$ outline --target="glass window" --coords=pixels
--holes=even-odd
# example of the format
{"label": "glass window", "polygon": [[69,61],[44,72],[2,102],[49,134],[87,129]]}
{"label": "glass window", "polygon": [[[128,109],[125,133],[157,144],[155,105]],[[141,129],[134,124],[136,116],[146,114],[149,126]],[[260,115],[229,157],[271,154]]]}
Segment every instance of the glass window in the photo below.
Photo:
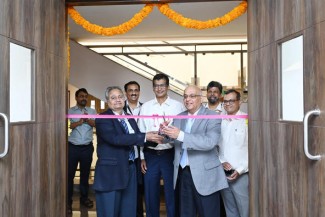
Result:
{"label": "glass window", "polygon": [[34,119],[33,104],[33,79],[34,75],[33,70],[33,50],[10,42],[10,122],[16,122],[31,121]]}
{"label": "glass window", "polygon": [[303,84],[303,35],[295,38],[288,41],[284,42],[280,45],[281,53],[281,86],[282,112],[282,120],[295,121],[302,121],[304,114],[304,107]]}
{"label": "glass window", "polygon": [[241,64],[240,63],[240,53],[214,53],[216,54],[210,53],[205,54],[198,54],[197,57],[198,75],[197,75],[200,80],[199,84],[205,87],[211,81],[218,81],[224,86],[228,88],[239,88],[241,84],[240,81]]}

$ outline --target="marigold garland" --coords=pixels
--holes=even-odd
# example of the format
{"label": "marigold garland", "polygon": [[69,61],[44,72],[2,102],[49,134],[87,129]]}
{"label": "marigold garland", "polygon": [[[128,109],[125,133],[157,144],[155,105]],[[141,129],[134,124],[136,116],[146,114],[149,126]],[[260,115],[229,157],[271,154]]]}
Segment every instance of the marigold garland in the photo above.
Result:
{"label": "marigold garland", "polygon": [[127,32],[142,22],[145,17],[146,17],[151,13],[153,9],[153,5],[149,4],[147,4],[136,14],[128,21],[120,25],[112,27],[107,28],[94,24],[91,23],[85,19],[71,6],[68,7],[68,12],[71,18],[79,25],[80,25],[86,30],[92,33],[106,36],[110,36],[119,34],[123,34]]}
{"label": "marigold garland", "polygon": [[192,28],[200,30],[202,29],[215,28],[220,26],[225,25],[230,22],[237,18],[246,12],[247,8],[247,1],[243,1],[236,7],[226,14],[220,18],[216,18],[212,20],[204,21],[195,20],[188,18],[186,18],[180,14],[171,9],[168,4],[157,5],[160,12],[176,23],[184,27],[188,28]]}
{"label": "marigold garland", "polygon": [[[247,8],[247,1],[245,0],[239,4],[239,5],[229,12],[220,18],[216,18],[212,20],[204,21],[195,20],[185,17],[171,9],[168,4],[162,4],[157,6],[160,12],[176,23],[184,27],[188,28],[192,28],[200,30],[202,29],[215,28],[220,26],[225,25],[230,22],[237,18],[246,12]],[[106,36],[110,36],[119,34],[123,34],[127,32],[139,24],[152,12],[154,5],[150,4],[147,4],[136,14],[128,21],[120,25],[106,28],[95,24],[91,23],[85,19],[71,6],[68,7],[68,12],[70,16],[77,24],[81,26],[86,30],[92,33]]]}

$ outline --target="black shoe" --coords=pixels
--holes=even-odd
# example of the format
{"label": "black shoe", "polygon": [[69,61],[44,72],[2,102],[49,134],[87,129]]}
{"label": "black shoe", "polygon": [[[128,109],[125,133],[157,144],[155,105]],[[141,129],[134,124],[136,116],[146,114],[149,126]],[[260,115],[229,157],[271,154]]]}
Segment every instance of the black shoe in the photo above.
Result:
{"label": "black shoe", "polygon": [[80,199],[80,204],[88,208],[92,208],[93,206],[93,201],[88,198],[86,199]]}
{"label": "black shoe", "polygon": [[72,214],[72,206],[71,205],[67,205],[67,212],[68,214]]}

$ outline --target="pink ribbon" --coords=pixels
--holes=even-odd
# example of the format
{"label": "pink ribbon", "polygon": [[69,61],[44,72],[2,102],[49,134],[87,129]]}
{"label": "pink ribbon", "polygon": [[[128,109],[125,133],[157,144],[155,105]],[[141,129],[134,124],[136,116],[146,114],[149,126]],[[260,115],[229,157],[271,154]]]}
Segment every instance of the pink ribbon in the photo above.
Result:
{"label": "pink ribbon", "polygon": [[[153,119],[187,119],[190,117],[187,115],[179,115],[181,116],[175,115],[165,115],[167,116],[161,115],[112,115],[89,115],[73,114],[69,114],[65,116],[68,118],[84,118],[103,119],[113,119],[126,118],[126,116],[129,118],[134,118]],[[191,116],[191,118],[196,119],[224,119],[228,118],[235,119],[248,119],[248,115],[193,115],[195,116]]]}

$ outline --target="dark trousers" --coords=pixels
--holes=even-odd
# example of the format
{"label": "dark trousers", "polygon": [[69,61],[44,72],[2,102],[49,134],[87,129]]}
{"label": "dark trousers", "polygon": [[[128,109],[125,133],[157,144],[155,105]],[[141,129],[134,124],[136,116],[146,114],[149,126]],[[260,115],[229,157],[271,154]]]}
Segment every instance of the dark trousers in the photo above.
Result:
{"label": "dark trousers", "polygon": [[118,190],[106,192],[96,191],[96,205],[97,217],[136,217],[136,208],[137,186],[137,181],[136,168],[135,164],[129,164],[129,175],[130,173],[128,184],[125,189]]}
{"label": "dark trousers", "polygon": [[137,171],[137,182],[138,180],[137,189],[137,211],[136,216],[139,217],[144,217],[144,209],[143,205],[144,197],[144,192],[143,175],[141,171],[141,159],[137,158],[136,160],[135,158],[135,163]]}
{"label": "dark trousers", "polygon": [[159,217],[160,215],[159,208],[160,210],[160,180],[162,176],[164,183],[164,189],[165,199],[166,205],[167,217],[175,217],[175,198],[173,186],[173,167],[174,151],[172,148],[171,150],[160,152],[155,153],[154,151],[144,151],[145,158],[147,167],[147,171],[144,177],[145,196],[146,212],[146,217]]}
{"label": "dark trousers", "polygon": [[220,217],[220,193],[216,192],[206,196],[200,195],[197,191],[194,184],[192,177],[191,172],[189,167],[184,167],[186,168],[182,170],[180,166],[178,177],[179,198],[180,212],[180,217],[196,217],[197,215],[200,217]]}
{"label": "dark trousers", "polygon": [[94,149],[92,141],[89,145],[81,145],[83,146],[73,145],[73,144],[69,142],[68,157],[68,204],[72,204],[73,187],[75,174],[78,166],[78,163],[80,163],[80,195],[81,195],[80,199],[83,200],[88,198],[88,197],[89,181],[88,183],[90,171],[92,161],[92,157]]}

